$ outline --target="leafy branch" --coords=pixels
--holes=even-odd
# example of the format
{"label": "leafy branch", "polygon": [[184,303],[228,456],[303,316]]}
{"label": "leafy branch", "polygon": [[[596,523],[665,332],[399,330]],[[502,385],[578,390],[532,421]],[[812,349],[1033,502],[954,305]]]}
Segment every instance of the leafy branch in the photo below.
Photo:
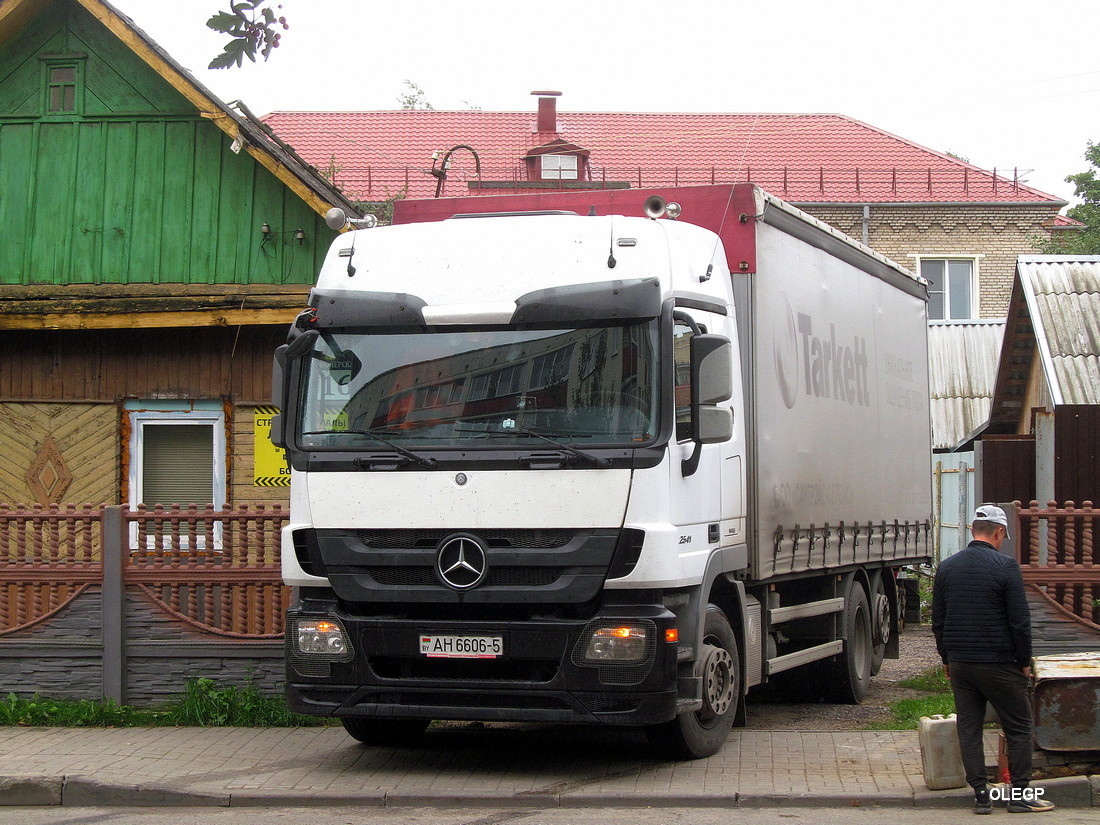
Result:
{"label": "leafy branch", "polygon": [[[211,61],[208,68],[219,69],[242,66],[244,57],[255,63],[257,54],[267,60],[272,50],[280,45],[281,35],[280,29],[286,31],[289,27],[284,16],[276,16],[276,11],[268,4],[270,0],[229,0],[229,10],[216,13],[205,24],[211,29],[231,36],[224,50]],[[276,5],[276,9],[281,9],[282,5]]]}

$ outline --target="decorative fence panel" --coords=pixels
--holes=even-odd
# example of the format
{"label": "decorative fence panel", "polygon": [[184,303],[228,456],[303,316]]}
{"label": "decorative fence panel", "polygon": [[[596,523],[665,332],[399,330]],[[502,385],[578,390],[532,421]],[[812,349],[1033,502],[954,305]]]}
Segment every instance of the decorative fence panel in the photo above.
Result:
{"label": "decorative fence panel", "polygon": [[1061,507],[1053,500],[1043,509],[1033,500],[1028,508],[1024,508],[1017,502],[1017,539],[1018,557],[1026,584],[1033,585],[1051,606],[1063,615],[1100,631],[1100,512],[1087,500],[1079,509],[1072,500]]}
{"label": "decorative fence panel", "polygon": [[[133,512],[120,507],[0,505],[0,693],[67,695],[82,698],[104,697],[136,704],[149,704],[181,691],[187,675],[201,675],[232,682],[252,678],[266,691],[278,690],[282,679],[283,616],[292,594],[280,581],[279,536],[288,514],[278,505],[240,505],[217,510],[207,507],[139,508]],[[66,658],[82,662],[70,690],[66,678]]]}

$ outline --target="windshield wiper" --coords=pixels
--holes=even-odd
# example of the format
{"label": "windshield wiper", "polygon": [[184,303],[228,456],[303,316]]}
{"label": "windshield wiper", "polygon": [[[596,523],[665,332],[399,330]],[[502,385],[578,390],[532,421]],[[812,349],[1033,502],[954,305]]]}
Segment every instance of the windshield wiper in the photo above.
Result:
{"label": "windshield wiper", "polygon": [[378,432],[391,432],[387,430],[379,430],[368,429],[364,430],[328,430],[303,432],[301,436],[354,434],[369,437],[389,447],[402,456],[430,469],[438,465],[437,459],[426,457],[399,445],[381,436]]}
{"label": "windshield wiper", "polygon": [[560,449],[585,460],[593,464],[599,468],[604,468],[610,466],[610,460],[576,448],[566,443],[529,429],[516,427],[509,430],[509,432],[521,434],[540,439],[549,443]]}

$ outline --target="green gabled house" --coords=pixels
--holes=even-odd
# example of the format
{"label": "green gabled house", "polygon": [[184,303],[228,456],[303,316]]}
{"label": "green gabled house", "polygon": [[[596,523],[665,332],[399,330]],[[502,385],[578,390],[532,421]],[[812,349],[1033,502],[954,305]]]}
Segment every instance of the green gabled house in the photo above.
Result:
{"label": "green gabled house", "polygon": [[217,99],[121,13],[102,0],[0,0],[0,299],[0,476],[0,502],[113,504],[279,502],[287,498],[268,456],[255,457],[268,411],[272,353],[301,307],[333,235],[322,216],[332,205],[359,214],[337,189],[275,137],[239,102],[231,108]]}

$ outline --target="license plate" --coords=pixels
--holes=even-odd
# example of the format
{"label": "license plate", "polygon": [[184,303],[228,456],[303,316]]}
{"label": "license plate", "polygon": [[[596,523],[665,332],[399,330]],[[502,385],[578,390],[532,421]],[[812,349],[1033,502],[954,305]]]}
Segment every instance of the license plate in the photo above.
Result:
{"label": "license plate", "polygon": [[452,658],[497,658],[503,655],[503,636],[431,635],[420,635],[420,652],[427,657]]}

